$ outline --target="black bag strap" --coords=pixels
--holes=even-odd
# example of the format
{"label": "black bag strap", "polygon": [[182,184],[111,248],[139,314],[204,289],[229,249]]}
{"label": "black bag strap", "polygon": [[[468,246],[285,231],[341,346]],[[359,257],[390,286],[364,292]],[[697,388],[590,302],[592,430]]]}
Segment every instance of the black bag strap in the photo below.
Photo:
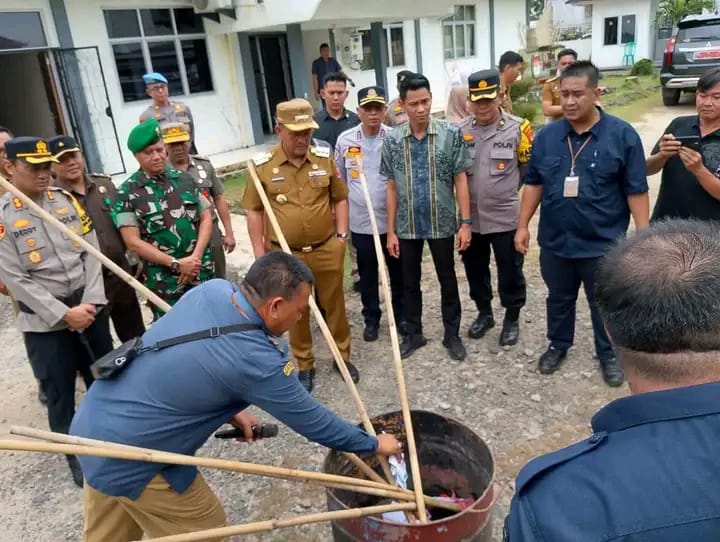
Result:
{"label": "black bag strap", "polygon": [[226,334],[237,332],[255,330],[262,330],[261,326],[257,324],[247,323],[218,327],[214,327],[204,330],[183,335],[160,341],[149,346],[140,348],[137,353],[141,353],[154,350],[158,350],[184,343],[195,341],[207,338],[214,338]]}

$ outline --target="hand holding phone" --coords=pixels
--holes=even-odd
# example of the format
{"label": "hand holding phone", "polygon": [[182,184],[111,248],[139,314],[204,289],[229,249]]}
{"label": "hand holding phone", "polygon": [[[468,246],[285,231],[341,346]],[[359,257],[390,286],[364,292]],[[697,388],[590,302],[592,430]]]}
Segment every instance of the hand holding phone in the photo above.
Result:
{"label": "hand holding phone", "polygon": [[689,148],[695,151],[699,152],[700,148],[700,137],[696,135],[691,135],[687,136],[675,136],[674,140],[680,142],[681,146]]}

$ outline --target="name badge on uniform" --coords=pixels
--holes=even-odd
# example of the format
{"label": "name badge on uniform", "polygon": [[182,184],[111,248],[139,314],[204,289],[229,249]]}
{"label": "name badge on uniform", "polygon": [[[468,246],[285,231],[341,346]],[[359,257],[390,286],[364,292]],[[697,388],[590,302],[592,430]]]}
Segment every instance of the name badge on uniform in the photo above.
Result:
{"label": "name badge on uniform", "polygon": [[564,181],[563,192],[563,196],[567,198],[574,198],[578,197],[579,189],[579,176],[567,176]]}
{"label": "name badge on uniform", "polygon": [[283,176],[275,176],[277,177],[272,177],[271,180],[272,183],[281,182],[285,180],[285,177]]}
{"label": "name badge on uniform", "polygon": [[308,173],[309,177],[314,177],[323,176],[327,175],[327,174],[326,170],[322,169],[318,169],[318,170],[311,171]]}

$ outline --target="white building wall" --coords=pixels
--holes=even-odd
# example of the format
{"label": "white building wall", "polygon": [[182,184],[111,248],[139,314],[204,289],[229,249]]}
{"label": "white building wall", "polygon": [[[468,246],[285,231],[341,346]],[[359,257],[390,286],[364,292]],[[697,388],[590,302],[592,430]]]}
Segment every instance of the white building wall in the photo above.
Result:
{"label": "white building wall", "polygon": [[[207,36],[207,48],[214,88],[212,92],[173,98],[188,105],[192,111],[195,123],[197,147],[204,154],[214,154],[253,144],[253,140],[243,75],[239,60],[239,48],[236,34]],[[138,123],[140,113],[151,104],[150,99],[124,103],[120,83],[106,29],[102,8],[146,8],[148,3],[141,0],[107,1],[101,3],[94,0],[74,0],[65,3],[75,47],[98,46],[118,135],[128,171],[136,169],[136,162],[125,145],[129,132]],[[153,7],[189,7],[192,3],[185,1],[153,5]],[[206,27],[214,23],[206,22]]]}
{"label": "white building wall", "polygon": [[635,36],[636,40],[635,61],[651,57],[651,2],[647,0],[608,0],[601,2],[594,2],[593,7],[592,30],[592,61],[601,69],[622,67],[624,44],[610,45],[604,45],[604,31],[605,17],[618,17],[618,37],[622,26],[620,18],[627,15],[636,15],[636,25]]}
{"label": "white building wall", "polygon": [[549,0],[546,4],[551,4],[553,9],[553,23],[557,26],[569,26],[582,25],[585,21],[585,6],[568,5],[565,0]]}
{"label": "white building wall", "polygon": [[497,65],[500,55],[506,51],[518,51],[523,47],[524,39],[521,39],[521,32],[525,33],[527,20],[525,5],[525,0],[495,0],[494,5],[495,47],[495,64]]}

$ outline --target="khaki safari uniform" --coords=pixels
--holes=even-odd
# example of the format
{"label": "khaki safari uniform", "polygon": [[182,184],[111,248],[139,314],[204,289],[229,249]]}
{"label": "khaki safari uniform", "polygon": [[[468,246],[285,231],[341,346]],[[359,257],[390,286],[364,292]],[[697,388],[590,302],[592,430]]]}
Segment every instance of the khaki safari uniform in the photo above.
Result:
{"label": "khaki safari uniform", "polygon": [[183,103],[170,100],[167,105],[163,106],[151,105],[140,115],[140,124],[150,119],[155,119],[162,125],[169,123],[183,123],[189,127],[191,136],[191,152],[197,152],[195,145],[194,128],[194,120],[190,108]]}
{"label": "khaki safari uniform", "polygon": [[[14,314],[17,315],[19,310],[17,303],[14,298],[10,295],[7,297],[9,297]],[[6,192],[6,191],[1,185],[0,187],[0,197],[2,197]],[[4,176],[0,175],[1,178],[11,183],[10,179],[5,178]]]}
{"label": "khaki safari uniform", "polygon": [[393,127],[401,124],[408,121],[407,115],[404,110],[399,104],[399,97],[395,97],[388,105],[386,116],[384,123],[389,126]]}
{"label": "khaki safari uniform", "polygon": [[501,105],[501,109],[507,113],[512,114],[512,110],[513,106],[512,101],[510,94],[510,87],[503,84],[501,84],[500,89]]}
{"label": "khaki safari uniform", "polygon": [[[559,90],[560,84],[560,79],[556,76],[546,81],[542,89],[542,101],[551,101],[553,106],[560,105],[560,94]],[[562,114],[554,116],[546,116],[546,124],[556,121],[562,118]]]}
{"label": "khaki safari uniform", "polygon": [[[82,205],[92,220],[101,252],[129,274],[133,275],[135,271],[130,264],[126,255],[126,248],[118,229],[116,229],[112,220],[112,208],[117,198],[117,189],[109,176],[93,173],[84,175],[85,183],[84,194],[74,191],[71,185],[56,181],[55,184],[71,193]],[[145,331],[141,310],[136,294],[132,287],[103,265],[102,270],[106,296],[108,300],[108,311],[119,339],[123,342],[142,335]]]}
{"label": "khaki safari uniform", "polygon": [[219,217],[216,210],[215,203],[215,198],[224,194],[224,184],[219,178],[213,165],[207,157],[196,155],[191,155],[187,173],[191,175],[197,185],[205,194],[211,205],[213,217],[213,230],[210,245],[211,250],[215,267],[215,276],[218,278],[226,278],[226,260],[223,242],[223,235],[219,227]]}
{"label": "khaki safari uniform", "polygon": [[[277,145],[254,160],[257,172],[284,235],[294,255],[303,260],[309,267],[314,275],[316,291],[320,306],[326,311],[327,324],[345,361],[349,361],[350,347],[350,330],[346,315],[343,286],[343,271],[346,246],[344,242],[336,238],[332,204],[348,199],[348,189],[344,181],[337,176],[336,167],[328,149],[315,147],[310,148],[303,164],[298,168],[288,160],[281,146]],[[290,344],[301,371],[312,369],[314,362],[309,314],[307,309],[301,319],[290,331]],[[263,205],[254,184],[250,183],[245,190],[243,205],[246,209],[263,212]],[[276,234],[271,229],[268,233],[274,248],[279,249]]]}
{"label": "khaki safari uniform", "polygon": [[[112,340],[109,332],[107,314],[102,307],[106,303],[100,262],[64,233],[51,226],[47,226],[40,216],[24,205],[20,199],[8,193],[0,197],[0,278],[17,301],[20,309],[16,322],[18,328],[23,334],[29,360],[35,376],[48,397],[48,421],[51,430],[66,434],[74,414],[75,382],[77,373],[82,374],[87,387],[94,381],[89,369],[94,357],[100,357],[112,349]],[[76,199],[71,194],[56,187],[50,187],[37,202],[41,207],[84,238],[89,243],[97,247],[96,235],[90,218]],[[63,318],[69,309],[83,303],[95,305],[98,311],[94,323],[81,334],[71,331]]]}

